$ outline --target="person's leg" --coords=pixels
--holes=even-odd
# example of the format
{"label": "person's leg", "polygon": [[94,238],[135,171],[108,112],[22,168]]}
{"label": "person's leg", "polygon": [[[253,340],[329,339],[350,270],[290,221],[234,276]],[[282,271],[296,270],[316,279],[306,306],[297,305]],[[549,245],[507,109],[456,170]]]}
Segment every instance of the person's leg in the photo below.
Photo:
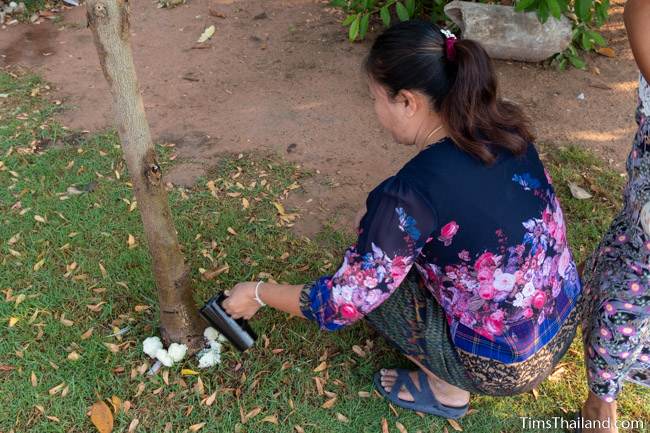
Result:
{"label": "person's leg", "polygon": [[[419,362],[415,357],[409,356],[406,357],[427,374],[429,385],[433,393],[438,401],[446,406],[459,407],[468,404],[470,397],[470,393],[460,388],[450,384],[441,379]],[[387,392],[391,392],[394,384],[397,378],[397,372],[393,369],[381,369],[381,384]],[[414,401],[411,394],[403,385],[399,394],[399,398],[406,401]],[[411,373],[411,378],[416,387],[419,389],[420,385],[418,377],[418,371],[416,370]]]}
{"label": "person's leg", "polygon": [[650,334],[650,316],[647,312],[639,292],[643,290],[639,281],[626,282],[624,287],[619,286],[614,292],[618,297],[602,300],[591,317],[585,331],[585,355],[589,388],[589,395],[582,408],[582,416],[585,420],[598,421],[598,425],[594,424],[594,428],[585,428],[584,433],[616,433],[617,408],[616,399],[622,388],[624,380],[634,379],[633,374],[637,374],[639,366],[643,365],[644,353]]}
{"label": "person's leg", "polygon": [[[449,336],[445,314],[434,298],[418,286],[417,275],[413,270],[402,284],[387,301],[366,317],[367,323],[381,334],[404,355],[426,374],[433,394],[439,402],[446,406],[461,407],[468,403],[470,393],[459,386],[472,390],[472,385],[464,374],[464,368],[459,360]],[[380,373],[381,386],[390,393],[397,378],[397,371],[393,369],[382,369]],[[398,397],[405,401],[414,401],[411,393],[403,386]],[[411,372],[411,379],[416,388],[420,390],[419,369]]]}

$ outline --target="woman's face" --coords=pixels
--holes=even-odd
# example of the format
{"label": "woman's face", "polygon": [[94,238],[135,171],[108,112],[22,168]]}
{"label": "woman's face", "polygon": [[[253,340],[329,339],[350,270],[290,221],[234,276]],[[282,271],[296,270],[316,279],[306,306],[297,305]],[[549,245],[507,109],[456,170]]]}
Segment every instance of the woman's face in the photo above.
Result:
{"label": "woman's face", "polygon": [[392,98],[388,93],[387,89],[380,85],[374,80],[369,78],[369,90],[371,98],[374,102],[374,108],[379,121],[383,128],[387,130],[392,136],[395,141],[406,144],[404,126],[404,122],[401,103],[396,100],[398,98]]}
{"label": "woman's face", "polygon": [[421,126],[424,119],[432,114],[426,96],[417,92],[405,91],[401,91],[394,97],[390,96],[387,89],[371,78],[370,77],[368,82],[370,95],[374,102],[374,108],[380,124],[390,133],[395,141],[401,144],[412,145],[415,143],[417,134]]}

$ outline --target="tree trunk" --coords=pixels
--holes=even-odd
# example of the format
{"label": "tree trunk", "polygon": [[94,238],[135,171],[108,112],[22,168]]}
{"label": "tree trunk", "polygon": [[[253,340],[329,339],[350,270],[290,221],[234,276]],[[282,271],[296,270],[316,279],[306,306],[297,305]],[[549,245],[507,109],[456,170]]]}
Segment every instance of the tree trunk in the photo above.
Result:
{"label": "tree trunk", "polygon": [[153,263],[153,271],[159,297],[161,337],[166,344],[173,342],[187,344],[191,351],[197,350],[202,343],[202,320],[193,301],[188,268],[184,261],[171,215],[166,191],[162,182],[162,172],[157,160],[137,80],[130,43],[128,4],[126,0],[86,0],[88,25],[92,31],[100,62],[113,97],[113,107],[124,157],[130,174],[143,223],[146,239]]}

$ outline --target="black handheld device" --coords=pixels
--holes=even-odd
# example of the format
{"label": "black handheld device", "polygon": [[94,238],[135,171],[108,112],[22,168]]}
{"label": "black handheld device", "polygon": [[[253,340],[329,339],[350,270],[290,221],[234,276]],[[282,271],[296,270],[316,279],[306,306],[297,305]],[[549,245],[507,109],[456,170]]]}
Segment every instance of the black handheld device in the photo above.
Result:
{"label": "black handheld device", "polygon": [[227,298],[224,293],[219,293],[212,298],[200,309],[200,313],[205,320],[222,334],[239,350],[243,352],[253,346],[258,337],[245,319],[234,319],[228,315],[222,307],[222,301]]}

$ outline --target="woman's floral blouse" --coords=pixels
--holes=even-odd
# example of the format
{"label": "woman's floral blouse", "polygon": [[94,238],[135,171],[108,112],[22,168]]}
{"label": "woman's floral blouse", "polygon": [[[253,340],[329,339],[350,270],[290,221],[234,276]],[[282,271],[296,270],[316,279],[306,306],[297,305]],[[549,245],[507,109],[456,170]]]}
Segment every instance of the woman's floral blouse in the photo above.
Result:
{"label": "woman's floral blouse", "polygon": [[446,312],[453,342],[459,349],[506,363],[524,361],[553,337],[580,297],[581,286],[567,241],[563,214],[548,177],[533,145],[520,157],[502,153],[493,165],[487,166],[457,148],[449,138],[425,149],[405,165],[396,175],[387,179],[371,192],[366,203],[367,212],[360,224],[358,242],[345,252],[342,265],[334,275],[324,276],[305,288],[301,302],[303,314],[324,329],[333,330],[354,323],[382,304],[399,286],[412,266]]}

